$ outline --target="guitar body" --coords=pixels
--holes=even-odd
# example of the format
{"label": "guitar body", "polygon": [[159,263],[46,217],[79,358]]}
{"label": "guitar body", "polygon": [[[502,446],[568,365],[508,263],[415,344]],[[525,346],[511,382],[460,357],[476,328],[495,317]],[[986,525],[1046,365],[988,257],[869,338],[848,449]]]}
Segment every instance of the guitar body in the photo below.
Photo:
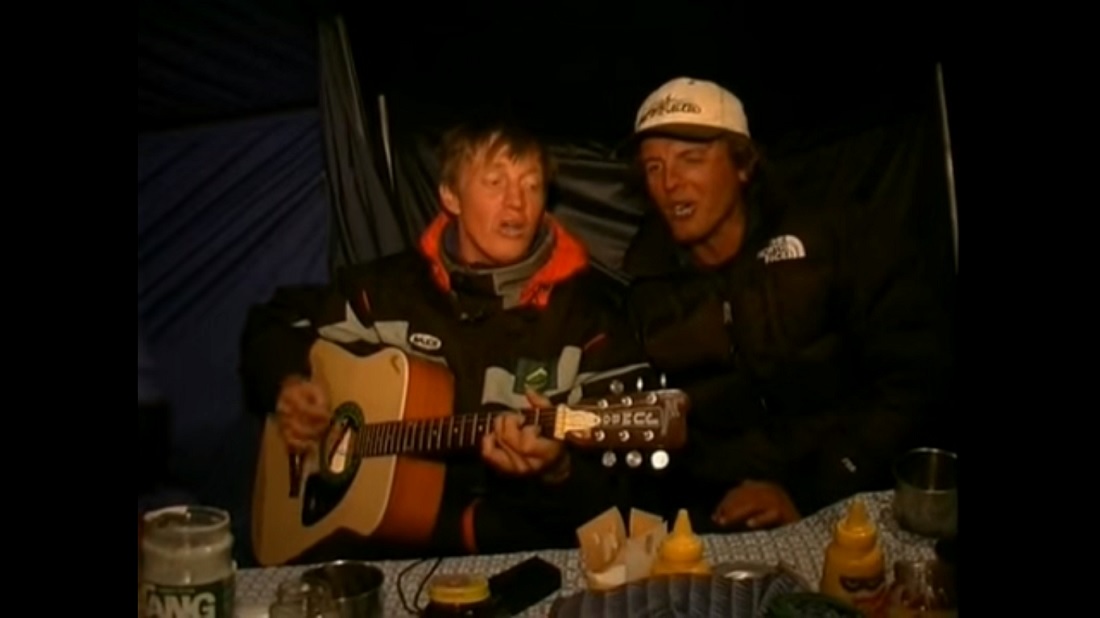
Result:
{"label": "guitar body", "polygon": [[453,409],[454,378],[444,366],[411,357],[399,349],[389,348],[361,358],[328,341],[320,340],[311,348],[310,359],[314,382],[325,390],[334,416],[321,447],[297,458],[288,452],[274,417],[270,415],[264,426],[253,493],[252,538],[256,558],[263,567],[293,563],[309,550],[346,539],[377,541],[415,547],[429,542],[441,506],[445,469],[441,463],[407,456],[356,457],[351,446],[364,424],[448,417]]}

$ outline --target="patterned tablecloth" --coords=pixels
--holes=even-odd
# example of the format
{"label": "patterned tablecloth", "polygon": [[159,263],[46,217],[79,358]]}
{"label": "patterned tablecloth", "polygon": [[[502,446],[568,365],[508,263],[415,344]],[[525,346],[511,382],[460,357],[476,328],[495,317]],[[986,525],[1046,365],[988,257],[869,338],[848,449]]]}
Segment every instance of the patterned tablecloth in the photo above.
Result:
{"label": "patterned tablecloth", "polygon": [[[769,531],[703,536],[708,559],[714,564],[729,561],[746,561],[770,564],[786,563],[815,587],[821,575],[825,549],[831,538],[834,525],[845,512],[849,501],[833,505],[795,524]],[[449,558],[442,561],[434,573],[471,572],[492,576],[536,554],[562,569],[563,586],[558,595],[569,595],[584,588],[577,550],[554,550],[550,551]],[[930,558],[934,556],[933,542],[899,529],[891,513],[892,491],[860,495],[879,528],[882,545],[888,564],[900,559]],[[308,566],[259,569],[242,569],[237,575],[237,604],[242,615],[263,616],[257,609],[272,602],[279,582],[300,575]],[[385,574],[383,597],[386,616],[407,616],[397,590],[397,575],[414,561],[374,562]],[[411,604],[417,588],[435,560],[430,560],[416,567],[403,578],[402,587],[406,598]],[[526,611],[523,616],[546,616],[555,596]],[[426,603],[426,591],[420,603]]]}

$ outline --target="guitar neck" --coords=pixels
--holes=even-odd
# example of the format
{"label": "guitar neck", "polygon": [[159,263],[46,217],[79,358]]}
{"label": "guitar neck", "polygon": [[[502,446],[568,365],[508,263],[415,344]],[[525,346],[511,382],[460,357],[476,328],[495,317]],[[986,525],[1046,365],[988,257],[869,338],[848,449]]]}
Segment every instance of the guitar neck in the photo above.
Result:
{"label": "guitar neck", "polygon": [[[393,455],[414,455],[423,456],[442,455],[459,451],[480,449],[482,437],[492,430],[493,419],[504,412],[477,412],[427,420],[382,422],[365,425],[359,433],[354,447],[357,454],[362,457],[371,457]],[[542,436],[553,436],[558,413],[555,408],[537,408],[523,411],[525,425],[532,424],[540,426]]]}

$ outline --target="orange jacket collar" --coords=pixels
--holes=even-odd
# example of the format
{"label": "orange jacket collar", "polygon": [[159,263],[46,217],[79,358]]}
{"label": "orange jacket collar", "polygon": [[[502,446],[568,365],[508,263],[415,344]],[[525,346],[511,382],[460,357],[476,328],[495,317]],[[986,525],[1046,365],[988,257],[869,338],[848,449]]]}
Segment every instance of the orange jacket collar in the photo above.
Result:
{"label": "orange jacket collar", "polygon": [[[545,215],[554,244],[553,252],[547,263],[534,274],[525,286],[520,298],[520,305],[542,308],[548,304],[552,290],[558,284],[567,280],[587,268],[588,262],[587,253],[582,243],[568,232],[551,215]],[[447,294],[451,291],[450,276],[443,263],[441,256],[444,232],[453,219],[445,213],[440,213],[429,225],[421,236],[419,244],[420,251],[429,261],[433,278],[440,289]]]}

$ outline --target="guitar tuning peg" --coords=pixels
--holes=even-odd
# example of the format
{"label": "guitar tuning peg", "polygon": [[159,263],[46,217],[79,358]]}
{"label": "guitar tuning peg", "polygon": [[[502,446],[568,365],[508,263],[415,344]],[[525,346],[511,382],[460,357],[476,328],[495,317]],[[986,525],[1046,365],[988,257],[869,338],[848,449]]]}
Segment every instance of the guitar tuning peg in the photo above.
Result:
{"label": "guitar tuning peg", "polygon": [[628,466],[632,468],[636,468],[640,466],[643,461],[641,453],[636,450],[627,453],[626,458],[626,462]]}
{"label": "guitar tuning peg", "polygon": [[608,451],[603,454],[601,462],[604,467],[611,468],[616,464],[617,458],[613,451]]}
{"label": "guitar tuning peg", "polygon": [[624,386],[622,382],[618,380],[613,380],[610,384],[610,389],[613,394],[618,395],[622,394],[624,390]]}
{"label": "guitar tuning peg", "polygon": [[656,470],[661,470],[667,467],[669,463],[669,454],[664,450],[659,450],[652,452],[650,460],[651,466]]}
{"label": "guitar tuning peg", "polygon": [[644,379],[640,376],[639,376],[636,381],[636,389],[639,393],[640,392],[644,390],[645,383],[644,385]]}
{"label": "guitar tuning peg", "polygon": [[660,387],[663,389],[667,387],[667,378],[666,374],[662,373],[661,373],[659,377],[659,379]]}

